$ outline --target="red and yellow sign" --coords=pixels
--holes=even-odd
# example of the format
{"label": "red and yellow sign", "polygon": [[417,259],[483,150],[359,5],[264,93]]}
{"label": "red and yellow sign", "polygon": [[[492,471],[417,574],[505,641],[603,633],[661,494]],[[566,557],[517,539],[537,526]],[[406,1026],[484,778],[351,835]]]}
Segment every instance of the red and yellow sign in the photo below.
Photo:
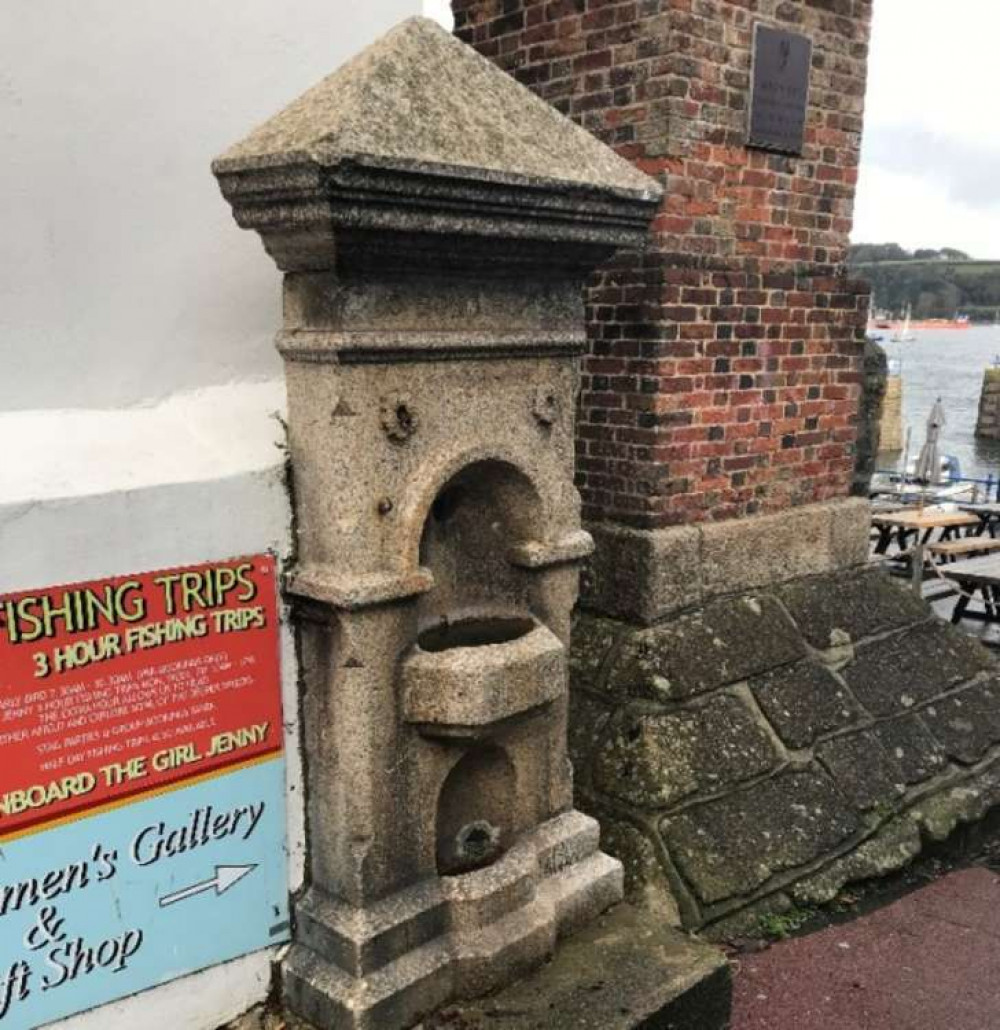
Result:
{"label": "red and yellow sign", "polygon": [[213,774],[278,753],[282,748],[275,564],[271,555],[258,556],[0,596],[0,840]]}

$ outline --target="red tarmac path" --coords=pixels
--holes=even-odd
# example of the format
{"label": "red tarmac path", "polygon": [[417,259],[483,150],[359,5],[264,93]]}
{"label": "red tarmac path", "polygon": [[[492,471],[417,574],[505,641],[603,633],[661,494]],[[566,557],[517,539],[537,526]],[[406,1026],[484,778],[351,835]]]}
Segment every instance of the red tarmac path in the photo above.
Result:
{"label": "red tarmac path", "polygon": [[980,867],[958,871],[854,921],[780,943],[763,952],[739,956],[734,967],[734,1004],[732,1030],[1000,1030],[1000,875]]}

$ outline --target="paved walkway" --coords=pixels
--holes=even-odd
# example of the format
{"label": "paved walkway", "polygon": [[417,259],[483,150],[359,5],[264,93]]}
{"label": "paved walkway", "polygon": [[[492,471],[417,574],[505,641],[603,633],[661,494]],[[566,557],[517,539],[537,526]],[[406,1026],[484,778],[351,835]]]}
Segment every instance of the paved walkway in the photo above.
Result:
{"label": "paved walkway", "polygon": [[739,956],[734,971],[734,1006],[732,1030],[1000,1030],[1000,877],[984,867],[957,871],[883,908],[848,923],[780,943],[764,952]]}

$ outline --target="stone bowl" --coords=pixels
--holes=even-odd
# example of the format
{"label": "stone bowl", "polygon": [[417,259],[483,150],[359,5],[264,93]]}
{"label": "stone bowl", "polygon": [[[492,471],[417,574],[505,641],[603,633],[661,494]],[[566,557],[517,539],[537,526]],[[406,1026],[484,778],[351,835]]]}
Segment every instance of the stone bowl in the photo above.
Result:
{"label": "stone bowl", "polygon": [[426,736],[475,737],[486,736],[498,724],[544,705],[559,697],[565,691],[564,650],[561,641],[545,626],[530,616],[505,615],[443,623],[423,631],[401,665],[403,706],[405,721],[418,725]]}

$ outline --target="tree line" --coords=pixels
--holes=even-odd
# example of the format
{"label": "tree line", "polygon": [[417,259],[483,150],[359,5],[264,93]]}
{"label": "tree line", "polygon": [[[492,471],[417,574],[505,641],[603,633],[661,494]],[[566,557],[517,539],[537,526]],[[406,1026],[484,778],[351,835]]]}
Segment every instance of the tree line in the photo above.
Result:
{"label": "tree line", "polygon": [[847,263],[855,274],[871,283],[876,310],[900,315],[909,305],[915,318],[950,318],[965,314],[973,321],[993,321],[1000,310],[1000,261],[979,261],[954,248],[907,250],[896,243],[874,244],[861,243],[851,246]]}

